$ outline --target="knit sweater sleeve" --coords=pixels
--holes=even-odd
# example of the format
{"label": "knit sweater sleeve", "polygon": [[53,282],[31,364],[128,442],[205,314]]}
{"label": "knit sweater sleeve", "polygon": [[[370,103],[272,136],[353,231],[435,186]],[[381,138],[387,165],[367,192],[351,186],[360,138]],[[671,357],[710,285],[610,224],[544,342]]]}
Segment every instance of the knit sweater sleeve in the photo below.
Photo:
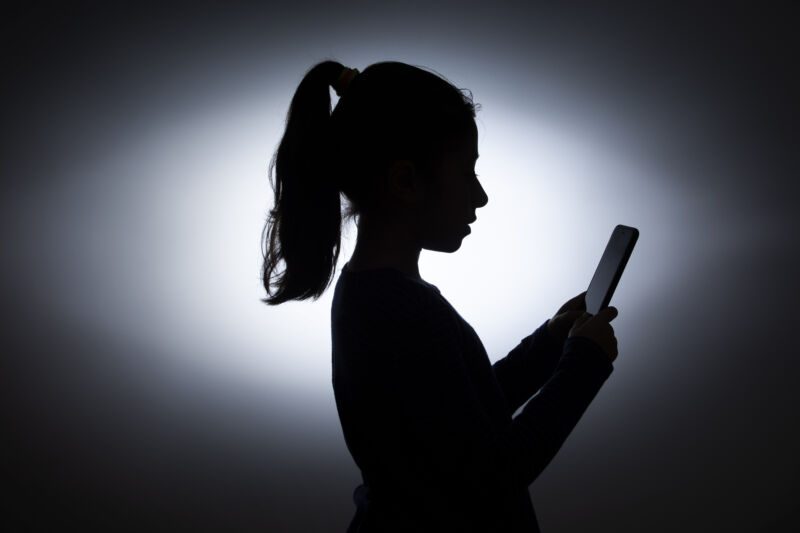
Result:
{"label": "knit sweater sleeve", "polygon": [[580,338],[568,338],[552,375],[514,420],[500,423],[489,416],[477,395],[466,366],[459,340],[457,316],[445,305],[430,298],[410,305],[399,305],[392,311],[394,324],[402,324],[402,328],[391,328],[388,350],[393,364],[391,384],[400,407],[402,421],[411,431],[411,453],[420,460],[436,483],[442,486],[465,487],[476,497],[490,499],[507,496],[509,491],[532,483],[557,452],[613,369],[607,357],[594,342]]}
{"label": "knit sweater sleeve", "polygon": [[538,391],[554,371],[562,352],[563,345],[552,338],[547,329],[547,320],[541,326],[523,340],[503,358],[495,362],[493,366],[496,378],[505,396],[510,409],[509,415],[513,415],[530,397]]}

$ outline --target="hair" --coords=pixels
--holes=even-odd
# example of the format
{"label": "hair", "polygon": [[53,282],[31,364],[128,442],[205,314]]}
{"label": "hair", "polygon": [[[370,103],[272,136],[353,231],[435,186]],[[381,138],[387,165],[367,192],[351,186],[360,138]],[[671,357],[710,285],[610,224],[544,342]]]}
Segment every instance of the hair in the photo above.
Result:
{"label": "hair", "polygon": [[[305,74],[292,99],[287,116],[284,135],[269,165],[269,179],[274,192],[274,206],[270,211],[262,233],[263,259],[262,278],[268,297],[261,300],[272,306],[292,300],[318,299],[331,283],[340,253],[342,224],[379,205],[377,187],[378,177],[397,160],[407,159],[428,180],[441,158],[473,125],[477,107],[469,90],[457,88],[439,74],[400,62],[375,62],[353,78],[332,112],[330,91],[345,67],[336,61],[324,61],[314,66]],[[340,194],[344,194],[348,205],[343,213]],[[281,259],[286,264],[283,273],[276,272]]]}

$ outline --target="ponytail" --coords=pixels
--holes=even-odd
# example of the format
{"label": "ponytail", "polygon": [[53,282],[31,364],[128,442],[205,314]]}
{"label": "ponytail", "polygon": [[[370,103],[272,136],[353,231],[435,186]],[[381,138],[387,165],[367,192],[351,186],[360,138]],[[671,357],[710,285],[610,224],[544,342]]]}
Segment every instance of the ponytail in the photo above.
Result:
{"label": "ponytail", "polygon": [[[276,305],[292,300],[318,299],[331,283],[340,251],[342,218],[339,189],[328,167],[330,161],[329,138],[331,108],[330,85],[334,83],[344,68],[341,63],[326,60],[309,70],[299,85],[291,102],[287,116],[285,133],[269,167],[269,179],[274,192],[274,207],[270,211],[262,236],[262,242],[266,247],[262,272],[263,284],[269,297],[261,300],[270,305]],[[278,264],[282,259],[286,264],[282,273],[277,273]]]}

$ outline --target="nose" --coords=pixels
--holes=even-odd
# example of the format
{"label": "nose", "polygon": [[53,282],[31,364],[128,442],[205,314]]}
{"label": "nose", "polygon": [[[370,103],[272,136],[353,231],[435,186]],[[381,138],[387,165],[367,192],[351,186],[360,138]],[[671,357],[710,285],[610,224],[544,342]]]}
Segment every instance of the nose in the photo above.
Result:
{"label": "nose", "polygon": [[477,187],[476,208],[480,208],[485,206],[488,202],[488,196],[478,180],[476,178],[475,182]]}

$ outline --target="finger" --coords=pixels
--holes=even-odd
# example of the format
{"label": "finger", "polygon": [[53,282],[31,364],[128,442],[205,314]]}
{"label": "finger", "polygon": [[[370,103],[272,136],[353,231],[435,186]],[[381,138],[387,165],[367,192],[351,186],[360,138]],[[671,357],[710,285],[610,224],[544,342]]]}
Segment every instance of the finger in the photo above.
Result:
{"label": "finger", "polygon": [[570,311],[566,311],[557,315],[557,319],[558,318],[571,323],[575,322],[575,321],[585,313],[583,311],[575,310]]}
{"label": "finger", "polygon": [[575,304],[574,308],[578,310],[585,311],[586,307],[585,297],[587,291],[584,291],[578,295],[573,299]]}
{"label": "finger", "polygon": [[567,303],[570,309],[574,309],[576,310],[580,309],[585,310],[585,299],[586,291],[584,291],[570,299]]}
{"label": "finger", "polygon": [[618,345],[616,337],[613,333],[613,330],[612,330],[605,344],[610,348],[610,355],[615,358],[618,354]]}
{"label": "finger", "polygon": [[585,298],[586,290],[570,299],[565,303],[559,309],[557,313],[558,314],[568,311],[584,311],[586,308],[585,302]]}
{"label": "finger", "polygon": [[584,312],[578,317],[577,317],[573,325],[573,329],[579,327],[585,323],[593,317],[593,316],[595,316],[588,313]]}
{"label": "finger", "polygon": [[570,299],[569,302],[574,302],[578,303],[584,300],[587,291],[584,291]]}
{"label": "finger", "polygon": [[595,316],[598,317],[604,321],[609,322],[613,320],[618,314],[617,308],[613,307],[608,307],[599,311]]}

